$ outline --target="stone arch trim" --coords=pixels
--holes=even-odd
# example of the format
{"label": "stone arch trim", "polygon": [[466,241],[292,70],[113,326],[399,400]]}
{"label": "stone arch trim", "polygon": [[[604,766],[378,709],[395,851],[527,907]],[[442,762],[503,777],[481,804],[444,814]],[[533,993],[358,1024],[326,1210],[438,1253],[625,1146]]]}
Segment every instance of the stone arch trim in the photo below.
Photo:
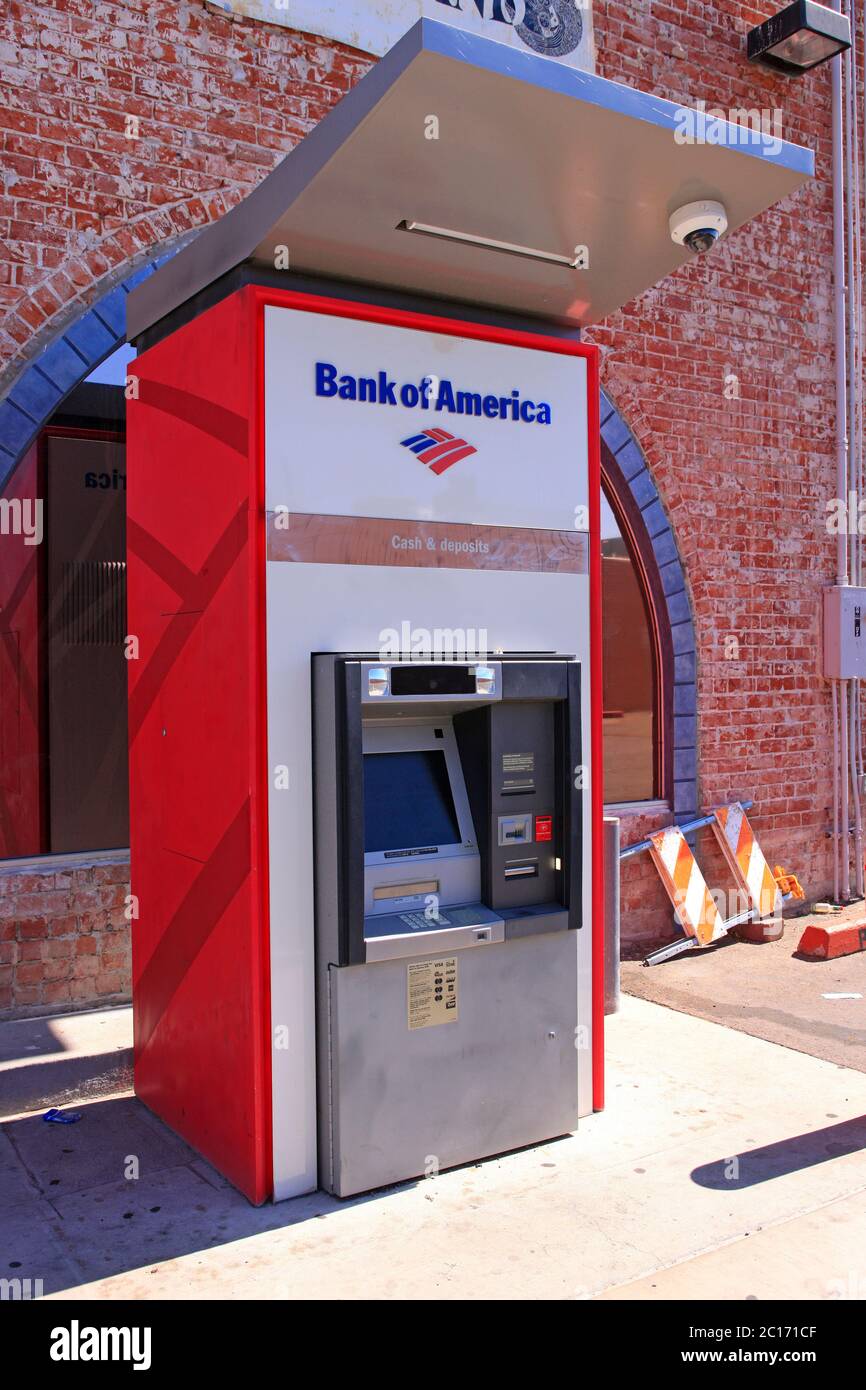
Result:
{"label": "stone arch trim", "polygon": [[[125,299],[132,289],[181,248],[204,225],[221,216],[243,196],[243,190],[225,189],[207,198],[202,195],[162,213],[152,213],[118,230],[75,264],[65,264],[35,287],[13,312],[19,327],[28,323],[32,330],[26,343],[4,367],[0,381],[0,487],[67,394],[125,340]],[[0,326],[2,333],[9,316]]]}
{"label": "stone arch trim", "polygon": [[657,625],[661,649],[661,664],[662,698],[663,737],[667,739],[666,795],[678,820],[698,813],[696,640],[692,606],[674,533],[651,473],[643,449],[604,389],[600,397],[602,472],[623,511],[645,575],[647,598]]}
{"label": "stone arch trim", "polygon": [[[682,818],[697,811],[697,705],[695,632],[691,604],[676,540],[643,451],[605,390],[601,392],[600,409],[603,473],[624,509],[647,574],[648,597],[670,656],[667,671],[662,667],[671,689],[662,693],[670,760],[665,781],[675,815]],[[0,406],[0,488],[67,394],[125,340],[125,301],[129,293],[181,247],[194,230],[179,234],[167,251],[164,244],[69,323],[22,371]]]}
{"label": "stone arch trim", "polygon": [[0,396],[6,393],[18,375],[84,311],[135,270],[181,244],[207,224],[220,218],[243,198],[248,189],[232,186],[201,194],[163,208],[152,209],[127,222],[33,278],[16,301],[0,316]]}
{"label": "stone arch trim", "polygon": [[163,256],[142,266],[115,285],[55,338],[20,374],[0,406],[0,489],[64,398],[100,363],[126,341],[126,298],[135,286],[152,274],[168,256]]}

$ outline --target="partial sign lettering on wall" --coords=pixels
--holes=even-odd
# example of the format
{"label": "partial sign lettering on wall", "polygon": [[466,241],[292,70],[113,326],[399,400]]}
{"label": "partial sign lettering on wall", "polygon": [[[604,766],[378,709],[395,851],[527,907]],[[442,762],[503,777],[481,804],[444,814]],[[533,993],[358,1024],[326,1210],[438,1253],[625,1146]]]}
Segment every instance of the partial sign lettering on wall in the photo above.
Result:
{"label": "partial sign lettering on wall", "polygon": [[363,51],[382,56],[420,17],[448,22],[526,51],[531,51],[587,71],[595,71],[592,17],[592,0],[204,0],[213,9],[222,9],[238,18],[262,21],[342,41]]}

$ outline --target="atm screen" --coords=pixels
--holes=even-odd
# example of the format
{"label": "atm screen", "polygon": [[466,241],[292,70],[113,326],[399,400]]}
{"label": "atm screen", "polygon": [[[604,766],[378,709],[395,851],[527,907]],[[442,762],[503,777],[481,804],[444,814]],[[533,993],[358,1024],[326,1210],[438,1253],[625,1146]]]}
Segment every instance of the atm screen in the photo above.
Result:
{"label": "atm screen", "polygon": [[460,844],[462,840],[449,778],[445,754],[439,749],[417,750],[364,754],[365,852],[370,853]]}

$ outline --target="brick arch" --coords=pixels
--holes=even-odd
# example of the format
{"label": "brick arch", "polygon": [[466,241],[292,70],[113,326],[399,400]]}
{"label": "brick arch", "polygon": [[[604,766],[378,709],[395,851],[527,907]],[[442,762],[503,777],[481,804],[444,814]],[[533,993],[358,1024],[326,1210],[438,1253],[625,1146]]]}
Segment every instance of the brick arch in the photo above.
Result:
{"label": "brick arch", "polygon": [[[673,811],[681,818],[697,809],[696,646],[691,604],[675,537],[654,482],[644,452],[606,391],[601,391],[600,406],[603,475],[623,510],[643,567],[646,593],[669,661],[662,663],[662,680],[671,686],[662,698],[670,760],[664,782],[672,789]],[[106,276],[111,288],[74,319],[21,371],[0,407],[0,489],[39,432],[69,392],[125,341],[125,299],[132,289],[150,275],[196,233],[194,228],[179,233],[170,245],[141,253],[147,258],[122,279]]]}
{"label": "brick arch", "polygon": [[[156,216],[125,226],[99,243],[98,248],[74,267],[64,266],[31,290],[29,296],[10,313],[26,323],[31,308],[35,324],[40,324],[24,348],[6,367],[0,380],[0,392],[11,382],[0,404],[0,488],[65,396],[125,341],[125,300],[130,291],[180,249],[207,222],[221,216],[243,196],[244,190],[225,189],[207,199],[199,197],[172,209],[161,226]],[[92,276],[85,303],[76,290]],[[74,295],[71,304],[59,303],[60,295],[71,290]],[[90,266],[106,266],[105,273],[96,278]],[[44,306],[55,306],[50,319],[45,317]]]}
{"label": "brick arch", "polygon": [[645,594],[657,632],[662,690],[661,711],[667,763],[665,778],[673,811],[679,819],[696,814],[698,806],[696,644],[691,602],[675,536],[651,473],[645,453],[605,389],[600,398],[602,473],[627,525],[644,582]]}
{"label": "brick arch", "polygon": [[[184,197],[176,203],[150,208],[96,239],[90,246],[68,252],[58,265],[48,268],[28,285],[11,307],[0,316],[0,337],[3,365],[0,377],[0,395],[8,388],[10,381],[94,301],[139,267],[179,245],[209,223],[218,220],[252,190],[252,184],[227,184],[222,187]],[[18,348],[7,352],[6,343],[18,343]]]}

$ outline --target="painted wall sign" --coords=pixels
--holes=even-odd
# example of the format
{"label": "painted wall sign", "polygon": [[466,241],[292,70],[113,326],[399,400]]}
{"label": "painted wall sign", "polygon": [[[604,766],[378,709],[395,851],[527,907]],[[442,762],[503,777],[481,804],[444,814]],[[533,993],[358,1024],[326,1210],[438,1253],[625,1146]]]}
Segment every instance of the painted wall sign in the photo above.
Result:
{"label": "painted wall sign", "polygon": [[333,39],[378,56],[384,54],[420,17],[435,18],[587,71],[595,71],[592,13],[592,0],[204,0],[210,9],[221,9],[234,16],[276,24]]}

